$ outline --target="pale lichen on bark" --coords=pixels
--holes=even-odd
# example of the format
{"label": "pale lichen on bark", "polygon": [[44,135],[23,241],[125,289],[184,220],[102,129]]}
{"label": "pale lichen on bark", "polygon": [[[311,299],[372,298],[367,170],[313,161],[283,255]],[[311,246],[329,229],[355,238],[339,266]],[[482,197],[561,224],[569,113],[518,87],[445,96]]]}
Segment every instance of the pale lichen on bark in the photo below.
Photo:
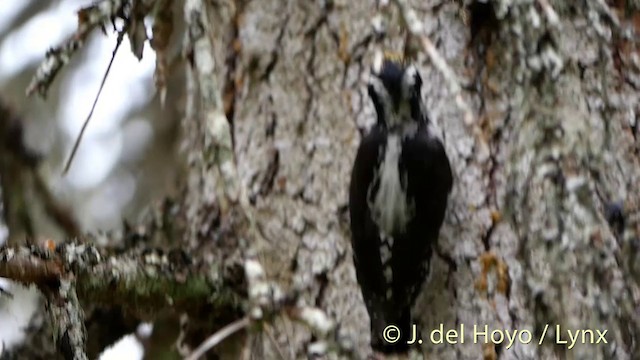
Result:
{"label": "pale lichen on bark", "polygon": [[216,66],[215,52],[213,42],[217,33],[212,27],[212,9],[206,2],[198,0],[190,0],[185,3],[185,20],[188,25],[187,45],[192,59],[193,70],[196,74],[196,79],[199,89],[201,112],[205,125],[205,145],[208,149],[207,153],[216,158],[210,162],[217,165],[218,172],[222,179],[220,194],[217,199],[224,211],[230,206],[226,201],[236,202],[240,200],[241,194],[241,187],[239,183],[232,146],[231,131],[228,120],[224,114],[221,91],[222,87],[218,83],[219,72]]}
{"label": "pale lichen on bark", "polygon": [[84,323],[84,312],[79,301],[77,296],[74,282],[70,279],[62,279],[55,294],[50,295],[46,304],[53,328],[54,341],[65,359],[70,360],[87,360],[86,349],[86,345],[87,335]]}
{"label": "pale lichen on bark", "polygon": [[[586,328],[611,325],[584,314],[597,314],[586,309],[596,299],[580,295],[566,285],[579,282],[596,292],[596,276],[587,276],[592,265],[607,270],[612,279],[621,279],[614,262],[617,250],[603,218],[589,169],[599,156],[610,158],[606,153],[586,150],[604,144],[597,134],[603,129],[586,100],[602,94],[586,90],[578,68],[598,60],[602,39],[588,33],[608,24],[588,24],[592,7],[581,12],[555,1],[526,2],[493,1],[489,3],[498,18],[493,40],[475,62],[485,62],[482,75],[467,71],[464,64],[469,51],[464,45],[472,36],[456,3],[434,2],[414,7],[427,32],[453,70],[468,84],[482,79],[481,86],[468,92],[491,150],[489,159],[484,158],[461,120],[462,116],[436,68],[424,65],[425,53],[416,56],[425,80],[425,91],[430,117],[442,130],[456,174],[456,186],[440,243],[441,253],[434,258],[433,273],[417,308],[425,329],[435,328],[440,322],[451,328],[461,323],[500,329],[527,329],[537,336],[545,322]],[[369,21],[341,23],[343,13],[362,13],[355,3],[330,9],[324,24],[320,14],[305,22],[316,25],[310,49],[305,47],[304,27],[298,25],[305,11],[288,3],[287,15],[262,2],[257,13],[254,1],[246,9],[246,17],[253,20],[241,27],[246,67],[256,58],[257,70],[248,74],[237,114],[235,132],[240,170],[262,216],[261,224],[273,243],[276,259],[270,270],[289,282],[287,266],[294,259],[293,284],[315,284],[326,271],[329,281],[325,286],[312,285],[312,294],[325,298],[329,313],[352,314],[343,323],[356,333],[366,334],[367,322],[357,291],[339,289],[336,285],[355,286],[350,262],[330,259],[350,259],[344,215],[330,210],[334,193],[337,207],[343,206],[350,162],[334,156],[329,164],[322,161],[323,143],[339,147],[350,161],[357,144],[357,128],[364,128],[373,114],[361,82],[368,59],[344,64],[335,57],[341,38],[316,53],[312,44],[324,46],[325,36],[335,36],[336,23],[347,30],[349,40],[371,32]],[[452,346],[425,345],[425,353],[445,358],[477,358],[479,353],[504,357],[561,356],[548,340],[543,346],[517,344],[511,349],[468,342]],[[340,86],[328,86],[330,77],[338,78],[346,76],[345,102],[337,96]],[[397,28],[392,24],[384,47],[399,49]],[[596,229],[603,235],[604,246],[593,251],[588,242]],[[320,197],[313,188],[325,174],[331,174]],[[365,354],[367,335],[355,337],[358,350]],[[300,69],[305,50],[315,56],[308,67]],[[585,261],[564,254],[565,249],[579,249]],[[624,284],[616,280],[603,292],[612,294]],[[561,171],[567,174],[560,184],[547,176]],[[270,192],[260,193],[262,180],[270,183]],[[612,347],[601,346],[599,356],[606,356]],[[347,126],[336,133],[325,128]],[[554,140],[557,128],[563,138]],[[373,44],[364,44],[369,54]]]}
{"label": "pale lichen on bark", "polygon": [[[75,264],[78,297],[92,299],[91,293],[104,291],[103,279],[119,281],[114,291],[122,305],[151,304],[151,313],[170,307],[185,312],[184,305],[204,301],[214,309],[240,309],[247,300],[252,321],[261,320],[267,311],[291,310],[264,327],[273,330],[274,342],[262,337],[265,358],[274,358],[283,351],[295,359],[326,350],[328,344],[312,335],[334,336],[358,358],[370,354],[368,319],[355,279],[348,233],[347,190],[351,166],[361,134],[373,121],[374,113],[364,86],[370,55],[377,49],[404,50],[407,28],[429,40],[414,57],[424,80],[424,98],[434,130],[442,136],[455,173],[455,185],[428,281],[415,309],[425,337],[442,323],[445,329],[466,325],[465,344],[435,345],[426,340],[421,349],[427,358],[488,359],[633,358],[640,329],[637,255],[640,218],[638,142],[640,72],[637,45],[628,39],[636,30],[603,0],[586,0],[576,4],[560,1],[396,1],[403,12],[388,4],[384,14],[364,2],[220,1],[187,0],[184,5],[187,88],[183,143],[189,169],[178,216],[186,225],[174,242],[204,255],[194,266],[175,262],[161,252],[113,256],[108,263],[100,253],[69,247],[64,263]],[[608,329],[608,344],[578,345],[572,350],[556,343],[555,324],[569,329]],[[531,331],[533,342],[494,345],[472,337],[474,325],[491,329]],[[608,202],[620,202],[626,219],[619,230],[607,225]],[[235,293],[245,285],[233,282],[237,264],[244,265],[247,295]],[[265,238],[252,259],[244,257],[254,238]],[[284,295],[296,294],[295,304],[282,304]],[[551,326],[541,346],[537,344],[546,324]],[[473,112],[473,132],[468,131],[468,111]],[[233,81],[230,99],[221,93]],[[224,114],[230,103],[234,116]],[[242,216],[252,217],[249,226]]]}
{"label": "pale lichen on bark", "polygon": [[[513,329],[530,329],[539,338],[546,323],[551,326],[542,346],[517,344],[513,349],[502,352],[504,358],[563,358],[570,355],[579,358],[631,358],[635,352],[626,332],[636,333],[640,320],[632,310],[638,302],[626,294],[637,293],[637,283],[628,279],[615,259],[620,256],[620,248],[602,214],[605,203],[618,196],[626,197],[624,188],[613,188],[602,182],[601,174],[616,170],[603,162],[617,151],[611,143],[623,144],[629,139],[618,128],[616,111],[610,107],[611,96],[629,96],[616,90],[612,57],[611,30],[596,8],[551,1],[547,3],[561,19],[559,27],[545,7],[547,23],[527,5],[494,2],[500,22],[499,38],[509,39],[501,48],[502,70],[493,75],[500,86],[501,99],[490,105],[494,107],[502,101],[508,105],[501,131],[505,133],[500,149],[505,173],[498,172],[507,189],[499,196],[508,220],[489,242],[499,241],[500,247],[492,247],[509,265],[511,289],[505,309],[496,312],[508,312]],[[557,344],[556,324],[562,327],[560,336],[567,339],[566,329],[608,329],[607,344],[587,345],[579,344],[571,350]],[[638,172],[633,170],[615,177],[619,180]],[[509,74],[515,81],[509,82],[500,77]],[[606,127],[618,129],[605,132]],[[585,19],[597,19],[591,24]]]}

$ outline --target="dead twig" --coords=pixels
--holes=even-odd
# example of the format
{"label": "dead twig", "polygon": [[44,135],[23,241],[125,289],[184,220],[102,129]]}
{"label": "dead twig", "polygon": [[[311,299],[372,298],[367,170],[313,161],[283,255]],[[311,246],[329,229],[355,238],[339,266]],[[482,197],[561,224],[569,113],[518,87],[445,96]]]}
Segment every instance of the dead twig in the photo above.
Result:
{"label": "dead twig", "polygon": [[490,152],[481,130],[474,119],[473,111],[463,97],[462,90],[459,79],[432,42],[425,33],[424,26],[413,9],[411,8],[406,0],[393,0],[399,9],[407,30],[411,35],[419,40],[422,47],[431,60],[434,65],[443,76],[455,100],[456,104],[464,113],[464,121],[465,125],[472,128],[472,132],[479,146],[478,153],[480,158],[488,158]]}
{"label": "dead twig", "polygon": [[118,34],[116,45],[112,53],[112,56],[105,72],[102,79],[98,92],[95,98],[90,111],[88,115],[83,124],[79,134],[74,144],[73,148],[67,161],[63,171],[63,175],[68,173],[69,169],[77,151],[86,129],[95,109],[100,96],[113,63],[116,55],[119,49],[125,35],[127,31],[127,25],[123,30],[119,31]]}
{"label": "dead twig", "polygon": [[244,317],[224,327],[212,335],[207,339],[186,358],[186,360],[196,360],[202,356],[211,349],[217,345],[228,337],[241,330],[247,327],[250,323],[249,317]]}
{"label": "dead twig", "polygon": [[106,22],[110,21],[122,13],[124,8],[128,1],[122,0],[105,0],[85,8],[78,11],[78,27],[75,33],[64,43],[56,47],[51,49],[46,53],[46,57],[37,70],[26,91],[27,95],[31,95],[37,91],[44,98],[50,86],[62,67],[68,63],[78,49],[82,48],[87,38],[95,28],[104,26]]}
{"label": "dead twig", "polygon": [[282,360],[286,360],[286,358],[273,333],[272,327],[268,324],[265,324],[264,329],[269,339],[273,345],[277,352],[280,359]]}

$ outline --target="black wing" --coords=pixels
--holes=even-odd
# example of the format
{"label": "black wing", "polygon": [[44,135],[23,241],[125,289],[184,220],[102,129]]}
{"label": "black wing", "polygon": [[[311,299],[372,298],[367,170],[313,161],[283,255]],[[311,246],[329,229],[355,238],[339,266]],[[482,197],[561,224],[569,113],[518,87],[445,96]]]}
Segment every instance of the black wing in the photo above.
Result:
{"label": "black wing", "polygon": [[[372,293],[384,293],[384,287],[379,249],[380,244],[379,231],[372,219],[367,200],[369,186],[373,181],[375,171],[378,165],[380,155],[383,151],[386,141],[386,137],[379,127],[375,126],[362,140],[357,153],[351,175],[349,204],[354,262],[359,283],[366,301]],[[369,311],[372,304],[368,302],[367,307]]]}
{"label": "black wing", "polygon": [[432,248],[437,242],[440,229],[444,219],[449,194],[452,188],[453,180],[450,164],[443,145],[439,139],[429,134],[426,127],[419,130],[415,136],[404,140],[400,167],[402,171],[406,172],[408,198],[414,201],[414,217],[407,226],[405,233],[397,236],[394,245],[392,260],[392,264],[394,271],[394,290],[398,295],[399,306],[405,305],[412,306],[418,294],[427,273],[432,252]]}
{"label": "black wing", "polygon": [[[374,180],[374,174],[380,162],[380,155],[385,153],[386,137],[384,132],[379,126],[374,126],[370,133],[363,138],[359,147],[351,176],[349,205],[351,222],[353,257],[357,278],[370,319],[371,337],[371,345],[376,351],[391,352],[406,350],[406,341],[391,345],[382,339],[382,332],[385,327],[392,324],[407,329],[409,322],[409,315],[405,308],[400,311],[394,309],[393,302],[386,299],[387,286],[384,276],[380,252],[380,231],[372,219],[372,215],[367,201],[369,188]],[[405,316],[401,320],[399,313]]]}

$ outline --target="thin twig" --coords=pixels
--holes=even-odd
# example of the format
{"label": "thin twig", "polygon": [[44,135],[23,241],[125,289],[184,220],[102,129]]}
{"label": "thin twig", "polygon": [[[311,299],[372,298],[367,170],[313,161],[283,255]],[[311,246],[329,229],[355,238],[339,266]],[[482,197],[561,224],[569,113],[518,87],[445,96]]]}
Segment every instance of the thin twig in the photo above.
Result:
{"label": "thin twig", "polygon": [[287,343],[291,358],[295,358],[294,348],[293,347],[291,339],[293,338],[293,327],[291,323],[284,318],[286,317],[281,317],[281,320],[282,324],[286,337]]}
{"label": "thin twig", "polygon": [[462,111],[464,115],[464,122],[467,127],[470,127],[479,147],[478,155],[482,158],[488,158],[490,152],[481,130],[476,122],[471,108],[463,97],[459,79],[433,43],[425,33],[424,27],[416,13],[411,7],[406,0],[393,0],[400,11],[405,26],[407,30],[411,35],[419,40],[424,50],[437,70],[442,74],[455,100],[456,104]]}
{"label": "thin twig", "polygon": [[282,360],[286,360],[286,358],[273,333],[273,331],[271,327],[268,323],[265,323],[264,329],[269,339],[272,343],[278,354],[280,359]]}
{"label": "thin twig", "polygon": [[207,339],[186,358],[186,360],[196,360],[202,356],[208,351],[217,345],[228,337],[241,330],[247,327],[250,323],[249,317],[244,317],[228,325],[221,329],[217,332],[212,335]]}
{"label": "thin twig", "polygon": [[406,0],[395,0],[407,29],[411,35],[419,39],[425,51],[435,66],[443,76],[452,93],[456,100],[457,105],[464,111],[465,117],[465,124],[470,125],[473,121],[473,117],[471,109],[461,96],[461,87],[458,79],[455,73],[448,65],[446,61],[436,48],[432,42],[426,35],[422,23],[418,18],[416,13],[409,5]]}
{"label": "thin twig", "polygon": [[463,98],[457,77],[451,68],[447,64],[445,60],[430,39],[425,35],[420,35],[419,38],[424,49],[437,69],[441,72],[449,86],[450,89],[454,96],[456,103],[460,109],[462,109],[464,113],[464,123],[468,126],[474,124],[474,119],[473,114],[469,106]]}
{"label": "thin twig", "polygon": [[78,26],[75,32],[62,44],[47,51],[45,58],[38,68],[26,91],[28,96],[36,92],[45,97],[49,88],[59,72],[70,60],[74,56],[77,51],[83,47],[87,39],[94,29],[103,27],[105,23],[110,22],[122,13],[124,7],[131,1],[119,0],[104,0],[78,10]]}
{"label": "thin twig", "polygon": [[95,98],[89,114],[84,122],[80,132],[74,144],[73,148],[64,168],[63,175],[67,174],[77,151],[86,129],[95,109],[98,101],[115,58],[116,54],[119,49],[127,30],[125,24],[125,28],[119,31],[116,45],[114,49],[108,66],[103,77],[100,85],[99,90]]}

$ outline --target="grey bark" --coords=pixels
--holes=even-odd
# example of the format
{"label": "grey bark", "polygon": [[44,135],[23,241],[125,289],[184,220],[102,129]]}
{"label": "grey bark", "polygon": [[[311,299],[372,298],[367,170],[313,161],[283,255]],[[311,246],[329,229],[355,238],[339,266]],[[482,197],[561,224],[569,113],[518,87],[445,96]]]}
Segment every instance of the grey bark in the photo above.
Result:
{"label": "grey bark", "polygon": [[[420,52],[416,61],[425,80],[424,96],[431,120],[441,128],[457,180],[433,267],[416,310],[426,335],[442,322],[445,330],[466,324],[465,344],[433,345],[427,341],[422,348],[428,358],[546,358],[633,358],[638,352],[638,284],[634,269],[637,213],[639,175],[637,130],[638,78],[637,45],[623,34],[633,30],[624,18],[633,8],[612,10],[602,1],[583,1],[573,4],[557,1],[490,1],[496,18],[485,18],[473,6],[443,1],[412,2],[436,46],[467,87],[463,96],[474,105],[475,119],[491,149],[489,158],[479,157],[477,141],[463,125],[461,112],[448,92],[441,75]],[[337,2],[253,1],[235,10],[243,12],[238,30],[241,47],[235,71],[241,85],[236,89],[233,128],[238,169],[256,209],[258,223],[269,243],[266,270],[286,288],[307,289],[301,301],[321,306],[341,323],[341,335],[352,338],[358,354],[368,354],[368,320],[355,280],[349,243],[346,190],[360,129],[372,120],[373,112],[362,82],[373,48],[371,20],[377,14],[368,2]],[[529,345],[516,341],[512,346],[474,343],[472,325],[503,330],[529,330],[534,338]],[[561,339],[567,340],[565,329],[607,330],[607,344],[577,345],[571,350],[557,341],[556,325],[561,326]],[[605,220],[604,209],[612,201],[624,201],[628,225],[624,234],[616,234]],[[305,330],[276,326],[281,348],[295,348],[297,356],[303,356],[299,346],[311,338]],[[390,10],[387,35],[380,46],[396,50],[404,48],[405,40],[397,12]],[[537,344],[546,324],[550,326],[541,346]]]}
{"label": "grey bark", "polygon": [[[637,42],[639,5],[632,1],[609,4],[601,0],[564,1],[410,1],[429,37],[463,85],[462,97],[472,108],[476,133],[463,122],[463,113],[441,73],[406,32],[401,16],[392,4],[376,11],[373,2],[325,1],[206,1],[212,12],[183,14],[188,25],[185,32],[186,100],[181,137],[188,164],[181,195],[165,224],[171,229],[168,242],[178,243],[189,251],[204,253],[210,263],[220,264],[220,274],[226,282],[251,247],[269,275],[287,294],[300,293],[297,304],[321,307],[339,324],[337,334],[341,347],[353,347],[356,358],[370,355],[368,319],[355,278],[348,232],[347,191],[351,166],[361,135],[375,118],[364,83],[373,50],[381,48],[412,54],[425,82],[423,95],[432,122],[443,139],[455,173],[455,186],[428,279],[414,311],[425,341],[421,348],[427,359],[638,359],[640,326],[637,253],[640,227],[638,114],[640,110],[640,57]],[[281,315],[263,329],[235,339],[255,358],[304,358],[314,338],[308,328]],[[239,216],[220,184],[226,173],[214,165],[230,158],[206,124],[222,104],[231,129],[234,162],[248,201],[249,219]],[[520,341],[495,343],[473,335],[473,325],[490,330],[531,332],[530,344]],[[606,343],[578,344],[572,349],[557,340],[568,340],[568,330],[593,330],[606,331]],[[212,44],[215,61],[211,83],[203,83],[203,63],[195,54],[203,48],[189,48],[206,38]],[[463,344],[432,344],[428,336],[442,324],[443,330],[465,328]],[[184,343],[194,346],[204,336],[190,328]],[[371,24],[382,16],[387,30],[382,39]],[[489,154],[483,153],[480,141],[488,144]],[[252,237],[252,220],[260,239]],[[218,348],[230,352],[233,346]]]}

